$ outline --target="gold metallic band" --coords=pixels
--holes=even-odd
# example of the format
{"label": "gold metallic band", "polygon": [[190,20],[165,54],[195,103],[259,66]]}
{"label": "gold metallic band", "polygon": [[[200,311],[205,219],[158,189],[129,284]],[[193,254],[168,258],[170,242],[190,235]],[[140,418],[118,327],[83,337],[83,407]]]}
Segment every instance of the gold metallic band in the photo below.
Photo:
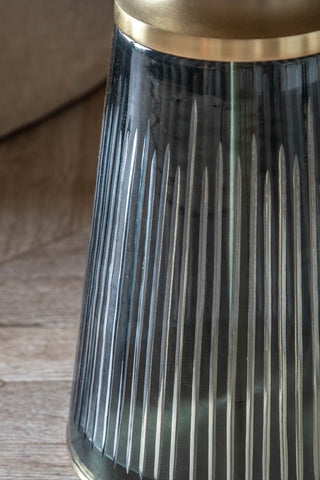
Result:
{"label": "gold metallic band", "polygon": [[269,38],[217,38],[205,37],[163,29],[158,26],[139,20],[128,13],[115,1],[115,22],[120,30],[135,41],[151,49],[176,56],[198,59],[208,61],[245,62],[266,61],[295,58],[316,54],[320,52],[320,30],[281,37]]}

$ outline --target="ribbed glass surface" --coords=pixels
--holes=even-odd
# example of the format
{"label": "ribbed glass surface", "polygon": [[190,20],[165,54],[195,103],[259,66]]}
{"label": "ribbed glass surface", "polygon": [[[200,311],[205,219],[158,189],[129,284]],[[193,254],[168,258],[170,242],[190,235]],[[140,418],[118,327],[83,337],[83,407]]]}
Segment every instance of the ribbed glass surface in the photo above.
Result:
{"label": "ribbed glass surface", "polygon": [[166,480],[320,479],[319,243],[319,182],[320,122],[319,57],[251,64],[209,63],[183,59],[153,52],[133,43],[116,31],[108,97],[103,121],[100,154],[69,428],[69,445],[77,467],[86,478],[123,480],[140,478]]}

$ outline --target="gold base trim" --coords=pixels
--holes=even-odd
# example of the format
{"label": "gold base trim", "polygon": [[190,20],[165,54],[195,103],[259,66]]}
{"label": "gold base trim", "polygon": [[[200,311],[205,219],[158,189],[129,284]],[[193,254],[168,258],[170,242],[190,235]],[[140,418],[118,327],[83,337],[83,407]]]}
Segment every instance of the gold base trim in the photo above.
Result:
{"label": "gold base trim", "polygon": [[75,451],[72,447],[68,439],[67,438],[67,443],[70,455],[70,460],[73,468],[75,472],[81,480],[99,480],[91,474],[91,473],[85,466],[81,461]]}
{"label": "gold base trim", "polygon": [[313,55],[320,52],[320,30],[312,32],[274,38],[250,38],[246,39],[218,38],[211,38],[185,34],[165,30],[151,24],[145,23],[131,16],[115,1],[115,23],[122,32],[135,41],[148,48],[171,55],[207,61],[236,62],[246,62],[269,61],[296,58]]}
{"label": "gold base trim", "polygon": [[87,476],[81,468],[77,465],[73,459],[72,457],[71,460],[72,466],[75,472],[81,480],[92,480],[92,477]]}

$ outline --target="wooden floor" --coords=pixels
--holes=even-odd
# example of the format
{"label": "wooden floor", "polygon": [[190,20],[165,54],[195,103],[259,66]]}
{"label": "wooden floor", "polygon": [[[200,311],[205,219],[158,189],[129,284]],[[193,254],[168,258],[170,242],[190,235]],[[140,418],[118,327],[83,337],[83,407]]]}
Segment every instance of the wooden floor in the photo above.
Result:
{"label": "wooden floor", "polygon": [[77,334],[93,195],[104,90],[100,90],[80,103],[34,127],[0,143],[0,353],[0,480],[69,480],[77,478],[73,471],[67,450],[65,437]]}

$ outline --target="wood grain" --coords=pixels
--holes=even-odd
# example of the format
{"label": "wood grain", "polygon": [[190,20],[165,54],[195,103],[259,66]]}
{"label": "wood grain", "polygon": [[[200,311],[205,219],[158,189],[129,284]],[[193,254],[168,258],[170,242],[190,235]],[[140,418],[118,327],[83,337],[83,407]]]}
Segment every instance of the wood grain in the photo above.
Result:
{"label": "wood grain", "polygon": [[89,234],[89,227],[82,229],[78,232],[35,251],[18,257],[1,265],[0,272],[0,303],[1,307],[0,326],[7,326],[16,327],[29,326],[64,327],[77,326],[79,321],[87,247]]}
{"label": "wood grain", "polygon": [[1,425],[0,434],[1,456],[1,451],[11,445],[10,450],[15,445],[65,444],[66,424],[68,416],[70,390],[71,386],[70,381],[45,382],[26,382],[16,383],[6,383],[1,387],[0,396]]}
{"label": "wood grain", "polygon": [[78,328],[57,328],[48,330],[47,328],[31,327],[26,328],[20,327],[8,327],[0,329],[0,342],[1,346],[0,363],[0,377],[3,382],[16,382],[53,381],[70,380],[72,376],[77,334]]}
{"label": "wood grain", "polygon": [[79,480],[78,476],[74,473],[66,446],[65,444],[50,444],[44,443],[42,444],[21,444],[17,445],[9,444],[8,449],[4,451],[0,451],[0,480]]}
{"label": "wood grain", "polygon": [[[1,311],[0,344],[0,479],[7,480],[29,479],[38,480],[77,479],[76,475],[73,471],[67,450],[65,436],[68,414],[76,343],[77,339],[84,265],[86,256],[88,232],[86,228],[50,245],[0,265],[0,277],[3,283],[8,274],[13,288],[16,282],[20,286],[16,294],[16,310],[12,307],[12,324],[6,320]],[[39,292],[43,292],[46,299],[43,305],[50,306],[51,315],[42,317],[38,311]],[[63,309],[58,301],[63,289],[65,298],[69,299],[69,308]],[[32,290],[38,293],[30,295],[30,285],[27,280],[29,274],[32,279]],[[26,321],[23,313],[24,307],[28,313]],[[20,300],[25,294],[27,298],[24,303]],[[37,318],[38,325],[34,323],[33,318]],[[52,320],[58,315],[59,321]]]}
{"label": "wood grain", "polygon": [[94,187],[104,89],[101,89],[89,98],[36,126],[0,143],[0,426],[0,480],[77,480],[66,447],[66,432],[76,344],[77,340]]}

